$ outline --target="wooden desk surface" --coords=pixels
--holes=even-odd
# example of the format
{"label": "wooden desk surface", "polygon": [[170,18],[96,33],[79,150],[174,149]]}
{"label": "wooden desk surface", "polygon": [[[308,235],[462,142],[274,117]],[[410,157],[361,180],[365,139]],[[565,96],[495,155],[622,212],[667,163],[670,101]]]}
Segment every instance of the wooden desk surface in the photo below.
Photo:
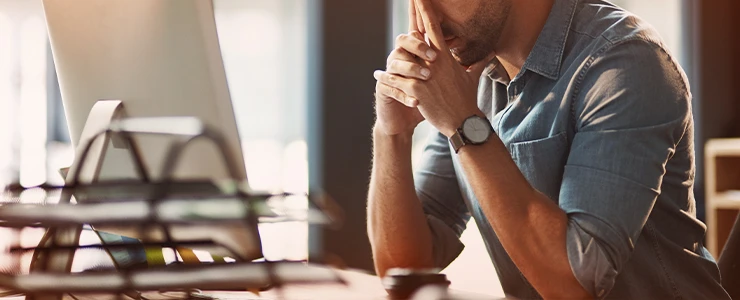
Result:
{"label": "wooden desk surface", "polygon": [[[387,294],[378,277],[358,271],[348,271],[338,270],[339,275],[347,282],[347,286],[338,284],[312,285],[291,285],[284,287],[282,295],[274,290],[262,293],[259,297],[249,292],[204,292],[204,294],[214,296],[218,299],[230,300],[235,299],[303,299],[330,300],[335,299],[340,300],[356,299],[360,300],[364,299],[371,300],[387,299]],[[450,295],[455,299],[502,299],[501,296],[470,293],[459,291],[451,290]],[[116,297],[96,295],[75,295],[75,297],[68,296],[64,299],[77,300],[100,299],[116,299]],[[146,299],[155,300],[164,299],[173,300],[173,297],[156,293],[144,293]],[[26,297],[8,297],[1,300],[20,300]],[[4,271],[3,262],[0,256],[0,271]],[[4,236],[0,230],[0,242]],[[92,261],[96,257],[87,257]],[[131,299],[126,297],[122,299]]]}
{"label": "wooden desk surface", "polygon": [[[377,300],[388,299],[387,294],[383,287],[379,278],[375,276],[357,271],[349,271],[339,270],[339,274],[348,284],[347,286],[339,285],[293,285],[285,287],[282,295],[274,291],[265,292],[260,294],[260,298],[255,299],[285,299],[289,300],[293,299],[320,300],[345,300],[349,299],[366,300]],[[495,296],[478,294],[452,290],[451,289],[450,294],[454,299],[479,300],[493,300],[502,298]],[[220,299],[246,299],[239,296],[244,297],[245,293],[241,292],[232,292],[210,293],[204,292],[204,294],[213,295]]]}
{"label": "wooden desk surface", "polygon": [[[357,271],[339,271],[339,275],[349,284],[346,286],[338,284],[314,285],[292,285],[284,287],[281,293],[274,290],[263,292],[258,296],[249,292],[203,292],[203,294],[219,299],[228,300],[263,300],[282,299],[291,300],[295,299],[308,300],[379,300],[389,299],[378,277]],[[452,299],[479,300],[485,300],[504,299],[497,296],[487,295],[451,290],[449,293]],[[111,295],[77,295],[73,297],[66,295],[63,300],[94,300],[121,299]],[[170,300],[179,298],[171,295],[155,293],[145,293],[141,295],[150,300]],[[0,298],[4,300],[20,300],[26,297],[15,297]],[[122,299],[132,299],[124,296]]]}

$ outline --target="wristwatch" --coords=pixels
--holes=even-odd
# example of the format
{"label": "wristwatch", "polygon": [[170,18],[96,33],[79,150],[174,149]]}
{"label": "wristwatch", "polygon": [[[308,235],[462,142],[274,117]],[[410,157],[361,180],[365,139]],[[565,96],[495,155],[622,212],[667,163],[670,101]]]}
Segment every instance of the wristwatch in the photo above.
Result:
{"label": "wristwatch", "polygon": [[469,144],[478,145],[485,143],[494,132],[490,123],[486,118],[474,115],[465,119],[463,123],[449,139],[449,141],[456,153],[464,146]]}

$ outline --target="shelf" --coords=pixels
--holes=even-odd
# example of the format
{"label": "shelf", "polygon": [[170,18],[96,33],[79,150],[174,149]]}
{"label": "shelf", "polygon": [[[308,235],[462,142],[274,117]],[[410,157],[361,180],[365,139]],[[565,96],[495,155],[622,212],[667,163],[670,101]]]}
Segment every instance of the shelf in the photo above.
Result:
{"label": "shelf", "polygon": [[710,156],[740,156],[740,138],[735,138],[731,139],[717,139],[708,141],[705,148],[705,155]]}
{"label": "shelf", "polygon": [[740,138],[731,138],[727,139],[712,139],[705,144],[705,182],[706,196],[705,200],[707,232],[706,236],[708,249],[715,257],[719,257],[726,241],[730,234],[740,211]]}
{"label": "shelf", "polygon": [[722,209],[736,209],[740,210],[740,191],[727,191],[725,192],[719,193],[710,200],[708,202],[712,207]]}

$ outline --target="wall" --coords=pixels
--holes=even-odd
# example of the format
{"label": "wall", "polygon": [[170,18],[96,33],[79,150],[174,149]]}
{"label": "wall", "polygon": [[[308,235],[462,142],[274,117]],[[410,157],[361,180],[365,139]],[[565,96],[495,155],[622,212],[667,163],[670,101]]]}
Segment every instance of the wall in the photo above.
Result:
{"label": "wall", "polygon": [[[692,83],[695,100],[695,119],[697,123],[697,165],[703,168],[703,146],[707,140],[714,138],[733,137],[740,137],[740,71],[740,35],[738,31],[740,27],[740,19],[737,14],[740,10],[740,2],[733,0],[696,1],[685,0],[690,11],[686,12],[693,18],[693,23],[691,37],[694,41],[691,45],[694,53],[692,58],[696,67],[691,75],[695,79]],[[696,193],[698,200],[704,199],[703,170],[699,169],[697,178]],[[697,201],[700,218],[703,214],[702,201]]]}

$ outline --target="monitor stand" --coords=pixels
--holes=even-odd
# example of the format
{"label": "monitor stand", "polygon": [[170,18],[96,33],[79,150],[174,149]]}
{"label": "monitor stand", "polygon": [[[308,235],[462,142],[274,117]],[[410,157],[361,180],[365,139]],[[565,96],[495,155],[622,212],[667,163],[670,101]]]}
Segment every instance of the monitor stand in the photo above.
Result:
{"label": "monitor stand", "polygon": [[[123,116],[123,105],[121,100],[99,100],[92,108],[88,116],[75,152],[75,157],[69,171],[62,170],[65,180],[65,185],[75,185],[81,183],[91,183],[97,179],[104,160],[106,150],[111,140],[112,133],[104,133],[104,137],[95,137],[110,127],[112,122]],[[33,255],[30,272],[38,271],[68,273],[71,271],[75,250],[65,250],[59,249],[47,252],[37,250]],[[61,228],[49,228],[39,243],[39,247],[48,247],[56,245],[78,245],[82,226]],[[61,300],[63,296],[57,295],[47,296],[30,296],[26,299],[41,300]],[[68,192],[63,192],[60,203],[69,202],[73,196]],[[113,146],[125,144],[114,137]],[[90,146],[86,154],[85,149],[91,139],[95,139]],[[83,168],[78,168],[81,163]]]}
{"label": "monitor stand", "polygon": [[[151,133],[169,135],[183,135],[182,131],[166,129],[159,127],[144,129],[140,126],[127,127],[120,122],[125,116],[122,102],[118,100],[99,100],[92,108],[84,126],[76,151],[76,155],[72,165],[65,174],[65,185],[58,203],[63,204],[72,202],[74,187],[97,182],[110,143],[116,148],[122,148],[131,155],[137,172],[141,181],[149,182],[149,174],[146,169],[140,151],[131,135],[133,133]],[[82,226],[49,228],[39,244],[39,248],[34,252],[30,272],[61,273],[71,273],[75,250],[53,249],[57,246],[75,246],[79,244]],[[198,132],[186,133],[190,138],[181,143],[175,143],[171,146],[161,171],[161,178],[171,178],[183,148],[196,137],[205,137],[217,147],[232,180],[237,180],[239,173],[235,166],[232,154],[228,150],[224,138],[218,133],[199,123]],[[254,240],[254,245],[261,246],[257,226],[256,213],[252,212],[248,221],[253,230],[254,236],[248,238]],[[40,300],[61,300],[63,295],[30,295],[25,299]],[[258,246],[259,255],[262,256],[262,249]],[[192,124],[192,120],[187,118],[187,124]],[[118,232],[105,229],[106,231],[118,234]],[[141,237],[145,240],[151,239],[147,236]],[[167,240],[171,239],[169,235],[165,234]]]}

